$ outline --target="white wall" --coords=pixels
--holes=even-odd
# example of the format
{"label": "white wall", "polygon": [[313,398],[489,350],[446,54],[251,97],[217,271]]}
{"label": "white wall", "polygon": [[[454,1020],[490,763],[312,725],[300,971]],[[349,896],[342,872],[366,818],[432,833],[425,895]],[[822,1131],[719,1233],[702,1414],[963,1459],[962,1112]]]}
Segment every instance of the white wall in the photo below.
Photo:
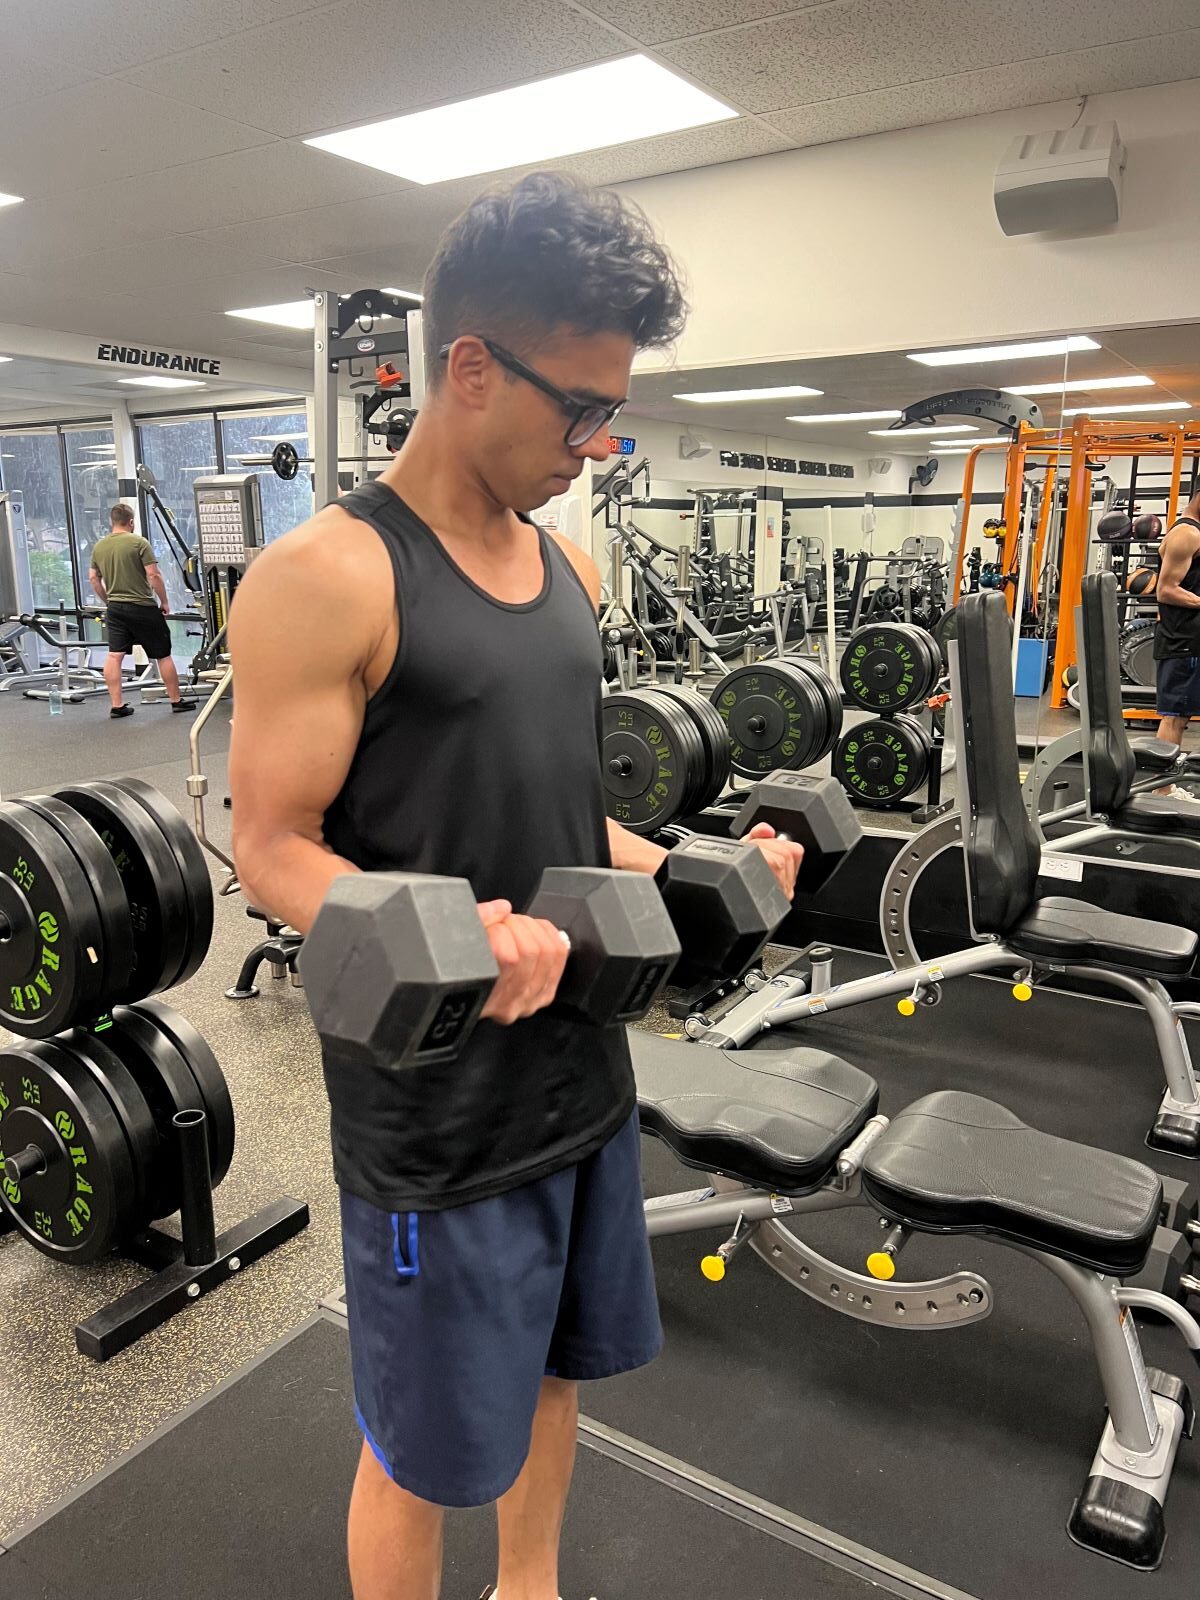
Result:
{"label": "white wall", "polygon": [[[680,367],[876,351],[1196,319],[1200,247],[1195,154],[1200,115],[1200,80],[1093,97],[1084,112],[1088,121],[1115,119],[1128,150],[1121,223],[1093,235],[1004,237],[996,221],[992,199],[994,170],[1015,134],[1070,125],[1079,106],[1073,101],[884,134],[649,179],[621,186],[645,207],[689,275],[693,315],[675,356]],[[771,248],[764,248],[763,218],[770,218]]]}

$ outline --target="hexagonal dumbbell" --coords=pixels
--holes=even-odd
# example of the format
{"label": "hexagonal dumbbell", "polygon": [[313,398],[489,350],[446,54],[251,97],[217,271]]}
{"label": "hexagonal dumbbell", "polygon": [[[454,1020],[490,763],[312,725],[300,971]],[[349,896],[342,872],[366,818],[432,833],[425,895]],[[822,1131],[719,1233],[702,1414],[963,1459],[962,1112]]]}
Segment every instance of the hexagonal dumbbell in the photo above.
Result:
{"label": "hexagonal dumbbell", "polygon": [[[377,1065],[404,1067],[454,1058],[470,1034],[499,974],[468,880],[394,872],[340,875],[332,884],[298,959],[310,1010],[321,1039],[332,1052]],[[599,1026],[635,1019],[655,1001],[679,956],[679,942],[653,881],[647,875],[602,869],[547,868],[527,914],[550,919],[567,934],[572,945],[555,1004]]]}
{"label": "hexagonal dumbbell", "polygon": [[791,909],[763,853],[754,847],[705,836],[695,836],[672,848],[656,877],[663,901],[680,938],[685,962],[696,971],[715,976],[739,976],[755,959]]}
{"label": "hexagonal dumbbell", "polygon": [[812,893],[828,880],[863,836],[862,825],[844,789],[836,779],[783,769],[765,777],[753,786],[732,824],[731,833],[739,839],[758,823],[769,823],[779,835],[803,845],[804,853],[797,881],[797,892]]}

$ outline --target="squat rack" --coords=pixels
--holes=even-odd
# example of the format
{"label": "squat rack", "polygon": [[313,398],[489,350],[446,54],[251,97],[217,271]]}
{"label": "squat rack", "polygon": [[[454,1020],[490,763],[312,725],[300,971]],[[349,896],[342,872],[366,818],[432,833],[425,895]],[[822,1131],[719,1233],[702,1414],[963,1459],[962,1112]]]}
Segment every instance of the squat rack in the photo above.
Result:
{"label": "squat rack", "polygon": [[[1082,415],[1075,418],[1070,429],[1020,427],[1012,442],[976,445],[967,456],[952,576],[952,595],[956,604],[961,591],[976,460],[984,454],[1004,451],[1007,457],[1004,505],[1005,535],[1001,560],[1005,573],[1011,570],[1020,548],[1020,522],[1027,458],[1045,464],[1049,491],[1062,467],[1067,473],[1067,497],[1063,527],[1056,643],[1050,705],[1060,707],[1066,703],[1064,673],[1078,661],[1074,611],[1079,602],[1091,536],[1092,482],[1095,470],[1114,458],[1166,457],[1170,461],[1170,485],[1167,498],[1168,522],[1175,514],[1183,484],[1185,458],[1191,456],[1190,482],[1193,492],[1200,481],[1200,422],[1152,423],[1119,420],[1101,421]],[[1035,538],[1034,563],[1038,570],[1044,557],[1045,523],[1042,518]],[[1016,593],[1005,589],[1010,616],[1016,605]],[[1048,492],[1043,495],[1043,510],[1053,496]]]}

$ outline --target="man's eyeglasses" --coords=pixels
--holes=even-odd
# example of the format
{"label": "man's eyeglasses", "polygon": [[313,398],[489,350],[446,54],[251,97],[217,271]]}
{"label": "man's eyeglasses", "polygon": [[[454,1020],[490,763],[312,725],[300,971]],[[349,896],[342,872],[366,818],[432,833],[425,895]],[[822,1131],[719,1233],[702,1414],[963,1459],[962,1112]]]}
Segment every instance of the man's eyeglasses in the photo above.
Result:
{"label": "man's eyeglasses", "polygon": [[[614,403],[602,404],[573,395],[559,388],[502,346],[481,335],[475,335],[498,363],[510,372],[526,381],[555,401],[570,419],[563,441],[570,448],[577,448],[585,444],[601,430],[612,423],[627,403],[626,398]],[[439,350],[439,359],[447,359],[452,345],[448,343]]]}

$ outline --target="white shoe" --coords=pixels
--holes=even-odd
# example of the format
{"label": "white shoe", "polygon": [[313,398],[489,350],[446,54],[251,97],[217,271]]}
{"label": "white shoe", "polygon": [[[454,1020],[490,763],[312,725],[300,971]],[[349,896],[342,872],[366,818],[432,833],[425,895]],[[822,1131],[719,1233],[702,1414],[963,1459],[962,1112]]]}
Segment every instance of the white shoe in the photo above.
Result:
{"label": "white shoe", "polygon": [[1176,784],[1166,791],[1164,797],[1176,800],[1182,800],[1200,804],[1200,796],[1192,790]]}

